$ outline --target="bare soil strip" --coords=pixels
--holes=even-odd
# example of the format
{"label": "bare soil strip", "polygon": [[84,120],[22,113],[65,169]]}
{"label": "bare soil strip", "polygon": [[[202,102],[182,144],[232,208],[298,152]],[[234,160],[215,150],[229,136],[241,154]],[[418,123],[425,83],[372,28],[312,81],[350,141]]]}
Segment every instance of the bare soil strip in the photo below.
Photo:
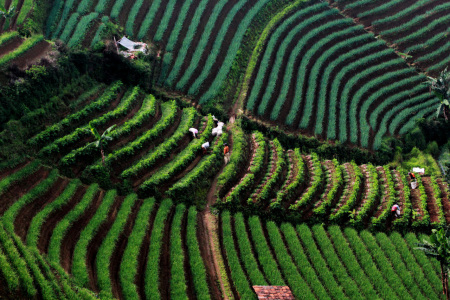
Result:
{"label": "bare soil strip", "polygon": [[51,213],[48,217],[46,221],[43,225],[41,229],[42,230],[39,236],[38,245],[38,249],[43,253],[47,253],[50,240],[54,229],[60,221],[64,218],[66,214],[74,208],[79,202],[82,198],[86,190],[86,186],[80,185],[77,190],[73,196],[66,205],[65,205],[58,210]]}
{"label": "bare soil strip", "polygon": [[52,48],[51,44],[44,40],[44,41],[40,42],[32,48],[28,50],[25,54],[15,59],[10,62],[11,66],[13,64],[17,65],[20,69],[24,69],[30,65],[35,63],[39,61],[41,58],[45,57]]}
{"label": "bare soil strip", "polygon": [[162,242],[160,258],[159,283],[159,288],[161,295],[161,299],[170,299],[170,283],[171,275],[170,252],[170,241],[171,233],[170,235],[172,222],[175,212],[174,206],[172,208],[166,219],[163,238]]}
{"label": "bare soil strip", "polygon": [[427,209],[429,213],[431,223],[439,223],[439,210],[436,203],[436,200],[433,189],[431,185],[430,177],[422,177],[422,182],[425,189],[426,194],[427,198]]}
{"label": "bare soil strip", "polygon": [[[4,56],[5,55],[14,50],[22,44],[24,40],[21,38],[19,37],[14,38],[8,42],[4,45],[0,47],[0,57]],[[3,18],[2,19],[3,21]]]}
{"label": "bare soil strip", "polygon": [[32,202],[22,208],[19,212],[14,222],[15,232],[20,237],[25,241],[28,230],[32,220],[37,213],[47,204],[55,200],[63,191],[66,187],[69,182],[69,180],[65,178],[59,177],[50,189],[45,193],[41,196],[36,199]]}

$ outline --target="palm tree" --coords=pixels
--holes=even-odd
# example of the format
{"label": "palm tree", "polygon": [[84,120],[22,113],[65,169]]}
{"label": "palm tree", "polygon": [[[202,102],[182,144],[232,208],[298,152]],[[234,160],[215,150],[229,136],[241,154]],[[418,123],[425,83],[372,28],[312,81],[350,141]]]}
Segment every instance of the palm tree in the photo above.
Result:
{"label": "palm tree", "polygon": [[439,99],[441,103],[437,110],[437,117],[439,116],[442,110],[445,120],[448,120],[448,114],[450,111],[450,72],[447,71],[446,67],[440,74],[438,78],[434,78],[427,75],[428,80],[426,83],[430,88],[430,93],[432,90]]}
{"label": "palm tree", "polygon": [[438,230],[436,229],[432,229],[432,233],[430,236],[430,242],[424,239],[422,243],[417,243],[419,247],[415,248],[424,252],[427,256],[434,257],[440,262],[441,270],[441,277],[443,289],[443,293],[447,300],[449,300],[450,298],[448,286],[448,273],[450,261],[450,233],[449,228],[444,229],[442,228]]}
{"label": "palm tree", "polygon": [[93,145],[97,148],[99,148],[101,153],[102,159],[102,163],[104,166],[105,159],[104,150],[104,146],[106,146],[106,141],[109,141],[113,138],[107,135],[114,129],[116,125],[113,125],[108,128],[104,131],[102,135],[100,135],[96,128],[92,125],[91,121],[89,124],[90,130],[86,129],[87,132],[92,133],[92,134],[96,140],[95,141],[90,143],[89,145]]}

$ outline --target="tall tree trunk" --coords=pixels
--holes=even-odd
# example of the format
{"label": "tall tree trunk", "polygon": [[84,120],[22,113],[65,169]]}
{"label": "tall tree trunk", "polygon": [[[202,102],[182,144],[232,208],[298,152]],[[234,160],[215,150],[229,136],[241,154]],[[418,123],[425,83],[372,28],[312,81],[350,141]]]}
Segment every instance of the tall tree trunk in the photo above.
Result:
{"label": "tall tree trunk", "polygon": [[450,297],[448,287],[448,276],[446,268],[444,271],[444,266],[441,262],[441,273],[442,277],[443,291],[444,296],[445,294],[446,300],[450,300]]}

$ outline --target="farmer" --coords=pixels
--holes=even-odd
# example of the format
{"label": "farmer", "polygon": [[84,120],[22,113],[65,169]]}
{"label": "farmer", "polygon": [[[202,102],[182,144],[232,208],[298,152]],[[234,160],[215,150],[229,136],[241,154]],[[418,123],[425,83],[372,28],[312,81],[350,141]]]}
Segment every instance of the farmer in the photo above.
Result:
{"label": "farmer", "polygon": [[411,171],[410,176],[411,180],[415,181],[416,177],[414,173],[412,172]]}
{"label": "farmer", "polygon": [[224,161],[226,166],[227,164],[230,160],[230,154],[229,147],[226,142],[225,144],[224,142]]}
{"label": "farmer", "polygon": [[201,147],[203,151],[203,154],[206,154],[207,153],[207,149],[210,147],[210,143],[208,141],[204,143],[204,145],[203,143]]}
{"label": "farmer", "polygon": [[192,133],[192,137],[195,138],[197,138],[198,130],[195,128],[190,128],[189,131],[190,132]]}
{"label": "farmer", "polygon": [[396,218],[400,217],[401,209],[400,211],[400,206],[396,203],[392,206],[391,211],[391,215],[392,213],[393,217],[398,217]]}

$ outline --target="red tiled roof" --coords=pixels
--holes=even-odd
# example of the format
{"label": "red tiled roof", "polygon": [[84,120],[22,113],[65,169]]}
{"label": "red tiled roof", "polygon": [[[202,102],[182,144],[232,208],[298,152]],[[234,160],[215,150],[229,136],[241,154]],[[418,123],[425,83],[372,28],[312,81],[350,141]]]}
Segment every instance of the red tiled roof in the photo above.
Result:
{"label": "red tiled roof", "polygon": [[253,286],[253,288],[258,297],[258,299],[289,300],[295,300],[295,298],[292,293],[289,287],[287,286]]}

